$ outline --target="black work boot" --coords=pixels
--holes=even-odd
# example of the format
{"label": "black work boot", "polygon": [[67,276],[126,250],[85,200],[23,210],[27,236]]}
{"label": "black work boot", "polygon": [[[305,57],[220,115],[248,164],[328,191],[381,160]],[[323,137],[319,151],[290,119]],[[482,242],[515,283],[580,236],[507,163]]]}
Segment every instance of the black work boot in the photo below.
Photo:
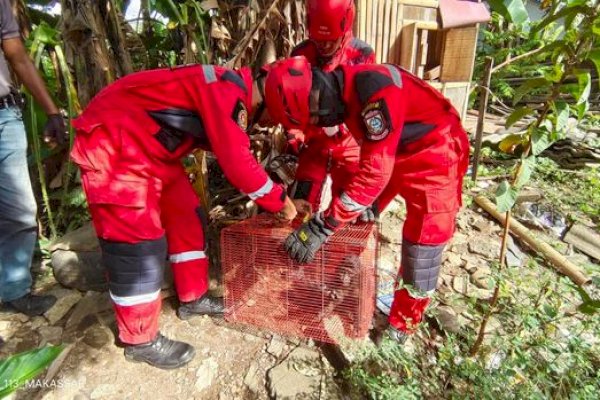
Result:
{"label": "black work boot", "polygon": [[37,296],[29,293],[24,296],[8,302],[7,303],[11,308],[30,317],[41,315],[50,309],[55,303],[57,299],[51,295],[47,295]]}
{"label": "black work boot", "polygon": [[409,334],[405,332],[399,330],[390,325],[387,330],[387,333],[390,338],[398,343],[398,344],[402,345],[405,343],[409,336]]}
{"label": "black work boot", "polygon": [[135,362],[145,362],[155,367],[163,369],[173,369],[181,367],[191,361],[195,355],[195,350],[193,346],[187,343],[173,340],[167,338],[160,333],[158,333],[157,337],[152,341],[148,343],[136,345],[129,345],[124,349],[125,358],[130,361]]}
{"label": "black work boot", "polygon": [[224,312],[224,304],[222,298],[212,297],[208,293],[203,296],[191,302],[181,303],[177,311],[177,314],[180,319],[185,320],[198,315],[221,316]]}

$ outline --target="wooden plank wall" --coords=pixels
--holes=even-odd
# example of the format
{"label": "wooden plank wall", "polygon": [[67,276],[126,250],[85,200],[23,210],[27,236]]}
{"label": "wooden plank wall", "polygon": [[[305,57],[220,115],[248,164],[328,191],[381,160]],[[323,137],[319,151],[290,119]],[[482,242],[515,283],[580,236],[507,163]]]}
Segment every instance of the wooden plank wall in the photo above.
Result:
{"label": "wooden plank wall", "polygon": [[355,36],[367,42],[375,50],[377,63],[391,63],[400,65],[423,78],[430,76],[440,81],[430,82],[450,100],[464,118],[466,111],[473,67],[478,26],[446,30],[440,30],[437,22],[438,0],[356,0],[357,14],[355,25]]}
{"label": "wooden plank wall", "polygon": [[387,62],[400,64],[402,41],[401,34],[404,26],[418,22],[424,26],[437,28],[437,14],[438,0],[356,0],[358,12],[355,25],[355,35],[370,44],[376,52],[377,63]]}
{"label": "wooden plank wall", "polygon": [[447,30],[444,34],[445,39],[443,44],[441,64],[441,69],[440,80],[445,82],[470,81],[473,73],[477,40],[478,26],[469,26],[471,27],[458,28]]}

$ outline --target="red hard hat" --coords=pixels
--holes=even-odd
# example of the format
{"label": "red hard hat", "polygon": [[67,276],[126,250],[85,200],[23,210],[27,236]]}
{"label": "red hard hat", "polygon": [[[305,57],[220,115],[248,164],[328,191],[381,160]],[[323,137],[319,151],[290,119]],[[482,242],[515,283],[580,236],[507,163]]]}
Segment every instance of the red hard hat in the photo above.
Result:
{"label": "red hard hat", "polygon": [[307,0],[307,20],[309,35],[310,39],[320,41],[335,41],[352,31],[355,14],[355,9],[354,0]]}
{"label": "red hard hat", "polygon": [[265,99],[269,114],[275,121],[282,124],[288,129],[302,129],[308,125],[310,118],[310,107],[309,98],[312,85],[312,76],[311,67],[306,58],[302,56],[281,60],[264,67],[267,73],[265,81]]}

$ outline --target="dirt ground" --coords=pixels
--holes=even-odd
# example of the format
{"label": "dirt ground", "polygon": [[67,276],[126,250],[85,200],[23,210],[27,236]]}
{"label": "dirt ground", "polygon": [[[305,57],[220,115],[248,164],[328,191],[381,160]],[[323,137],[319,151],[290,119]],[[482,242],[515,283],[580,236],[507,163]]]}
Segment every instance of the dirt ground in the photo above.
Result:
{"label": "dirt ground", "polygon": [[[282,338],[267,332],[231,325],[222,320],[205,317],[182,321],[175,316],[176,303],[172,290],[163,290],[164,301],[160,322],[161,331],[167,336],[191,343],[196,347],[196,357],[190,364],[180,370],[166,371],[126,361],[115,339],[116,324],[106,293],[63,289],[49,277],[43,285],[60,298],[54,309],[43,317],[28,318],[19,314],[0,313],[0,336],[5,340],[0,349],[0,358],[46,344],[68,343],[63,359],[49,371],[11,397],[15,399],[74,400],[139,398],[176,399],[343,399],[341,390],[334,381],[335,369],[311,341]],[[491,292],[487,278],[491,274],[490,265],[499,253],[501,228],[472,208],[462,209],[457,221],[458,231],[445,254],[438,289],[438,305],[443,329],[451,331],[469,322],[454,303],[443,300],[459,294],[465,298],[490,298]],[[397,203],[382,216],[380,271],[392,277],[399,262],[399,243],[402,229],[403,211],[401,203]],[[516,268],[525,263],[526,256],[515,242],[509,246]]]}

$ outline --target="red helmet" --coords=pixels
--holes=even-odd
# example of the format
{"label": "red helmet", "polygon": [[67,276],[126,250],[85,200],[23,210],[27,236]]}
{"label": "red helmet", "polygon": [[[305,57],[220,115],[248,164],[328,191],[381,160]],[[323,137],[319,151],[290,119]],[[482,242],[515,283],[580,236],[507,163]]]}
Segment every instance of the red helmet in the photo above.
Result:
{"label": "red helmet", "polygon": [[354,0],[307,0],[307,20],[309,35],[310,39],[320,41],[335,41],[345,36],[352,31],[355,14],[355,9]]}
{"label": "red helmet", "polygon": [[304,56],[281,60],[264,67],[267,73],[265,81],[265,99],[269,114],[275,121],[282,124],[288,129],[302,129],[308,125],[310,118],[310,105],[309,98],[312,85],[312,73],[310,64]]}

